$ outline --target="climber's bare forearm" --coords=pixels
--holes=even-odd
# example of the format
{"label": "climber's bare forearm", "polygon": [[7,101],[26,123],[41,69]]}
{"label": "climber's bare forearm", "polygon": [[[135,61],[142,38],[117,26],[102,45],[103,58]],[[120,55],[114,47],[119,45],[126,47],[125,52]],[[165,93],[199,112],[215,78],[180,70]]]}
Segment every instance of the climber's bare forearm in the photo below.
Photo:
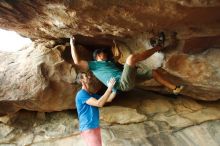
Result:
{"label": "climber's bare forearm", "polygon": [[74,38],[70,38],[71,53],[71,55],[73,59],[75,65],[80,66],[78,67],[85,71],[89,70],[88,69],[88,62],[84,60],[80,60],[78,56],[76,48],[74,44],[75,44],[75,38],[73,37]]}

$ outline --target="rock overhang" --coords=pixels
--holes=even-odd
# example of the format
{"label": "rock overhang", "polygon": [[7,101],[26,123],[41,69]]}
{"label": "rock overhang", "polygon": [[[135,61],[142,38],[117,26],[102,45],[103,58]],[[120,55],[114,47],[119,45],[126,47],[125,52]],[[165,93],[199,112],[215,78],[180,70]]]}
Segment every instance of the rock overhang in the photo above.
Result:
{"label": "rock overhang", "polygon": [[70,1],[66,0],[62,1],[54,0],[56,1],[34,1],[28,0],[26,1],[1,1],[0,4],[0,27],[6,29],[13,30],[24,36],[31,38],[42,38],[51,39],[66,38],[78,34],[84,36],[99,37],[97,36],[106,37],[127,37],[137,35],[144,32],[148,32],[162,30],[175,31],[188,33],[184,36],[193,35],[205,35],[201,32],[207,32],[206,35],[220,34],[219,26],[220,22],[220,15],[219,11],[220,5],[219,1],[211,1],[207,0],[201,1],[189,1],[185,0],[181,1],[175,0],[165,0],[167,1],[159,0],[145,0],[131,1],[127,0],[119,1],[82,0]]}

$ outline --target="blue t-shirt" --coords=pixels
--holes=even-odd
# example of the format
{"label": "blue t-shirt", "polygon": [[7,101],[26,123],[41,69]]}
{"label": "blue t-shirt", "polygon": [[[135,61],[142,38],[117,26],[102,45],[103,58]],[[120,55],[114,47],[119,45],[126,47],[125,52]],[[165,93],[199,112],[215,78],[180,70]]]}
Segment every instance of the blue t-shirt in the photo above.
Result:
{"label": "blue t-shirt", "polygon": [[86,102],[89,98],[93,97],[97,99],[101,98],[100,97],[100,95],[95,94],[91,94],[86,91],[87,90],[82,89],[81,90],[77,92],[76,99],[75,97],[77,111],[79,120],[79,129],[80,131],[84,131],[90,129],[98,128],[99,126],[99,111],[98,107],[93,106],[86,104]]}
{"label": "blue t-shirt", "polygon": [[89,68],[93,73],[101,82],[107,86],[107,81],[109,81],[111,77],[114,77],[116,81],[116,83],[113,90],[115,92],[117,88],[121,77],[122,71],[117,67],[116,66],[112,61],[90,61],[88,62]]}

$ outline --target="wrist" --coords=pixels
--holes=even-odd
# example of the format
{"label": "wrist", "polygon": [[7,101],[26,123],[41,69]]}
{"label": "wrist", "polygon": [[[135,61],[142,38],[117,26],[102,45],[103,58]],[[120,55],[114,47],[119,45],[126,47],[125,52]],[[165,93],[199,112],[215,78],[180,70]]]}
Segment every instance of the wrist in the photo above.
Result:
{"label": "wrist", "polygon": [[108,91],[112,91],[113,87],[108,87],[107,89]]}

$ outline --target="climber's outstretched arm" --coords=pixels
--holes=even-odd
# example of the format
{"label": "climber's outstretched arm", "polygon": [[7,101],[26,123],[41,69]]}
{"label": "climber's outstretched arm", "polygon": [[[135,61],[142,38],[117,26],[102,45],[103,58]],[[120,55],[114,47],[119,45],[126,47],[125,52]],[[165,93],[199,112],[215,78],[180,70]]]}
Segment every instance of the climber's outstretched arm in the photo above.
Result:
{"label": "climber's outstretched arm", "polygon": [[75,45],[75,38],[73,37],[70,38],[71,53],[74,63],[78,66],[80,66],[78,67],[85,71],[89,70],[88,69],[88,62],[85,60],[81,60],[79,59]]}

